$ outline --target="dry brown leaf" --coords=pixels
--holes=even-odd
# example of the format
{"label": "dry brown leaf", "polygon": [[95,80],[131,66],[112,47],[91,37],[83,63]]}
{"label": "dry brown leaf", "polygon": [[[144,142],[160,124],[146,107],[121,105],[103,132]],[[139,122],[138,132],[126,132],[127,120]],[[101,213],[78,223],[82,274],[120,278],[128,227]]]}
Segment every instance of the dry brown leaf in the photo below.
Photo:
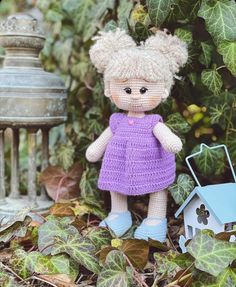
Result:
{"label": "dry brown leaf", "polygon": [[74,216],[74,213],[72,209],[70,208],[73,207],[72,203],[65,203],[59,202],[61,203],[56,203],[50,208],[50,212],[52,215],[61,216]]}
{"label": "dry brown leaf", "polygon": [[68,275],[64,274],[58,274],[54,275],[39,275],[34,277],[41,279],[46,282],[51,283],[57,286],[58,287],[76,287],[77,285],[70,279]]}
{"label": "dry brown leaf", "polygon": [[81,164],[78,162],[73,165],[69,172],[65,172],[62,168],[58,167],[49,166],[41,173],[40,178],[40,182],[45,185],[48,194],[51,198],[57,202],[60,199],[69,199],[73,198],[78,197],[79,193],[79,184],[83,170]]}

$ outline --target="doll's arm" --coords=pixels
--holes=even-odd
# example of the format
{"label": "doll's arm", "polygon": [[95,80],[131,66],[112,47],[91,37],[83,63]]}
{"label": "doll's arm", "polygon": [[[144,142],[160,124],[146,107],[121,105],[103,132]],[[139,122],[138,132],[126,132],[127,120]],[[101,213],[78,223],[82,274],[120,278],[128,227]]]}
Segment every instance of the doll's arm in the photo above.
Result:
{"label": "doll's arm", "polygon": [[174,134],[164,123],[160,122],[154,126],[153,132],[155,136],[160,142],[163,147],[166,151],[174,153],[178,153],[182,148],[182,143],[179,137]]}
{"label": "doll's arm", "polygon": [[87,160],[90,162],[95,162],[101,159],[102,156],[110,139],[111,139],[113,135],[110,127],[107,127],[99,137],[87,148],[86,153],[85,155]]}

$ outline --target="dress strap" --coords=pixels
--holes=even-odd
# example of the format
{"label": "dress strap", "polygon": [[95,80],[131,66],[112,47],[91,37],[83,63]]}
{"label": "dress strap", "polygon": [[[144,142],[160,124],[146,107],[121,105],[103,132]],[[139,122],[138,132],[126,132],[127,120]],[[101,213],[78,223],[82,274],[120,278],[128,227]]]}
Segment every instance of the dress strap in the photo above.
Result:
{"label": "dress strap", "polygon": [[110,117],[109,121],[109,125],[111,129],[113,134],[117,131],[116,130],[124,116],[124,114],[122,113],[113,113]]}
{"label": "dress strap", "polygon": [[151,124],[153,129],[155,125],[159,122],[163,122],[163,119],[161,115],[157,114],[153,114],[151,118]]}

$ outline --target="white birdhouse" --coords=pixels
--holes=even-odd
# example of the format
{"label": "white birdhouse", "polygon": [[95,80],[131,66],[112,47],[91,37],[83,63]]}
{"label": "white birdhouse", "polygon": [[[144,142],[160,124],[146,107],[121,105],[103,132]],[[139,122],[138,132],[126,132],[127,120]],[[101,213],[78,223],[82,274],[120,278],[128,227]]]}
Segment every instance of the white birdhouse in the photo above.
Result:
{"label": "white birdhouse", "polygon": [[[214,231],[214,233],[218,233],[226,231],[231,231],[236,223],[236,177],[226,145],[221,145],[210,147],[205,144],[201,144],[200,151],[187,157],[186,160],[188,166],[197,184],[197,185],[180,207],[175,214],[177,218],[182,211],[184,215],[185,239],[181,238],[180,243],[189,239],[192,239],[195,234],[200,230],[207,229]],[[213,149],[224,148],[230,168],[231,169],[234,181],[233,183],[227,183],[202,186],[201,185],[189,161],[189,159],[194,157],[202,153],[203,148]]]}

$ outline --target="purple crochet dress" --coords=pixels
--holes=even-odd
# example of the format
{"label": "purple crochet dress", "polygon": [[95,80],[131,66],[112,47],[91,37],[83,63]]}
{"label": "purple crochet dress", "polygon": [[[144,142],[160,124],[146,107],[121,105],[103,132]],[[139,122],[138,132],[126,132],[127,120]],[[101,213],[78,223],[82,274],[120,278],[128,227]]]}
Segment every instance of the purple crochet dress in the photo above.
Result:
{"label": "purple crochet dress", "polygon": [[98,189],[112,191],[128,195],[140,195],[160,191],[166,188],[174,182],[176,167],[174,154],[165,151],[152,132],[154,127],[160,120],[162,123],[162,117],[156,114],[150,115],[145,115],[143,118],[129,117],[124,113],[113,113],[110,118],[109,125],[114,135],[107,145],[103,159],[98,181]]}

